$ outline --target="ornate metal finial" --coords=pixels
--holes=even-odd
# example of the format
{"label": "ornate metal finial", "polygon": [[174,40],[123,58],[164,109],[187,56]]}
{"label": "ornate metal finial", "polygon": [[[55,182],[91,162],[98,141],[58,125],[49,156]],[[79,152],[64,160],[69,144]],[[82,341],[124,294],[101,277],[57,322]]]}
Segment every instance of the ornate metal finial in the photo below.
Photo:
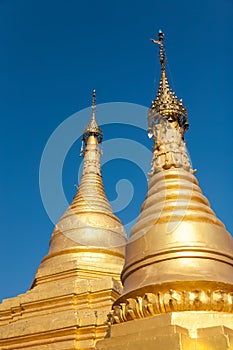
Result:
{"label": "ornate metal finial", "polygon": [[96,105],[96,90],[93,90],[92,93],[92,117],[93,115],[94,113],[95,115]]}
{"label": "ornate metal finial", "polygon": [[96,109],[96,90],[93,90],[92,95],[92,116],[90,121],[86,128],[85,128],[83,133],[82,142],[81,155],[84,155],[87,143],[88,138],[91,136],[95,136],[97,139],[99,144],[100,142],[101,144],[103,137],[103,133],[101,129],[98,125],[96,121],[96,117],[95,113]]}
{"label": "ornate metal finial", "polygon": [[178,100],[171,88],[170,88],[166,74],[166,66],[165,68],[166,59],[165,48],[163,43],[164,39],[164,33],[160,30],[158,34],[158,40],[152,39],[150,40],[159,45],[160,49],[159,54],[161,66],[161,76],[158,91],[155,98],[152,102],[152,104],[148,114],[148,125],[149,137],[154,137],[154,144],[151,175],[158,172],[172,168],[181,168],[192,172],[190,161],[188,156],[184,139],[184,132],[188,130],[188,122],[186,109],[181,100]]}
{"label": "ornate metal finial", "polygon": [[158,44],[160,47],[160,60],[162,71],[165,71],[165,63],[166,59],[165,50],[165,46],[163,45],[164,35],[164,34],[160,29],[158,35],[158,40],[152,39],[150,40],[154,43]]}
{"label": "ornate metal finial", "polygon": [[163,43],[164,39],[164,33],[160,30],[158,34],[158,40],[151,39],[152,42],[158,44],[160,48],[159,54],[161,66],[161,76],[158,91],[156,97],[152,102],[152,103],[148,118],[149,126],[149,130],[157,114],[164,117],[178,130],[179,130],[183,137],[185,131],[187,131],[189,126],[188,122],[187,113],[186,109],[182,102],[182,98],[180,101],[170,87],[167,79],[165,66],[166,60],[165,47]]}

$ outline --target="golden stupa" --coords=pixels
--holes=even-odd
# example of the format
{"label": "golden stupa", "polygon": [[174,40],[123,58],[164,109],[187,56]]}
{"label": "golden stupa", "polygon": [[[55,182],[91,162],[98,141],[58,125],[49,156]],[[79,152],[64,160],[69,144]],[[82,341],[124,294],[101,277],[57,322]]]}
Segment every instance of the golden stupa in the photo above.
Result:
{"label": "golden stupa", "polygon": [[[165,350],[233,350],[233,239],[212,210],[207,199],[202,193],[190,163],[185,144],[184,135],[188,128],[187,112],[182,100],[178,100],[168,83],[165,64],[164,35],[160,31],[158,40],[151,40],[160,46],[161,77],[158,92],[148,113],[148,126],[149,136],[154,138],[152,165],[148,186],[148,192],[136,224],[132,229],[124,258],[126,240],[124,228],[119,220],[113,213],[104,191],[101,174],[99,145],[102,141],[102,132],[95,119],[96,97],[93,91],[92,117],[83,134],[83,171],[79,188],[71,204],[54,229],[48,254],[42,260],[29,291],[14,298],[4,300],[0,306],[0,350],[73,350],[77,349],[88,350]],[[123,292],[121,286],[120,275],[123,283]]]}
{"label": "golden stupa", "polygon": [[126,259],[122,274],[123,294],[114,304],[109,317],[110,330],[107,338],[97,343],[97,350],[119,350],[123,348],[130,350],[171,350],[233,349],[233,238],[226,230],[225,226],[216,216],[202,192],[192,169],[185,145],[184,134],[189,128],[186,109],[181,100],[178,100],[168,83],[165,66],[164,34],[160,31],[158,40],[151,40],[160,46],[161,77],[157,94],[149,110],[148,119],[149,136],[154,138],[152,165],[148,186],[148,192],[136,224],[132,229],[126,249]]}
{"label": "golden stupa", "polygon": [[33,350],[55,350],[94,349],[97,340],[104,338],[107,331],[106,319],[113,303],[121,293],[120,276],[124,260],[126,237],[124,229],[120,221],[113,213],[104,191],[101,174],[99,145],[102,141],[102,132],[97,124],[95,114],[96,102],[95,91],[93,91],[92,116],[91,120],[83,134],[83,152],[84,158],[83,171],[79,188],[71,204],[54,229],[50,243],[49,251],[42,261],[36,274],[30,290],[24,294],[3,301],[0,307],[0,350],[28,349]]}

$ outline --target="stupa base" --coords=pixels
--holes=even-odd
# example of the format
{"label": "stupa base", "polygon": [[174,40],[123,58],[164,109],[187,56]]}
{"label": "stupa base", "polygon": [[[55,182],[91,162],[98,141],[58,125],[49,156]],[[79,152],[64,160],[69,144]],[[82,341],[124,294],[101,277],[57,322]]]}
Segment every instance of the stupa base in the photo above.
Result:
{"label": "stupa base", "polygon": [[162,314],[147,318],[134,320],[119,324],[112,325],[110,329],[109,336],[103,340],[99,341],[96,346],[96,350],[175,350],[229,350],[233,349],[233,314],[229,314],[220,312],[194,311],[188,311],[186,312],[174,312],[166,314]]}

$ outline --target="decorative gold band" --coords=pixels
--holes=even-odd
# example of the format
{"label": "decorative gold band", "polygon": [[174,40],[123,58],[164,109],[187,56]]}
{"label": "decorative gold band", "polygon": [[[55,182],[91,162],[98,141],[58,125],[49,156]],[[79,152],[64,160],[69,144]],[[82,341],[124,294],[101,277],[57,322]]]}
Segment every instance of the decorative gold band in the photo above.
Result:
{"label": "decorative gold band", "polygon": [[215,311],[233,313],[233,292],[228,292],[221,290],[209,291],[211,290],[202,290],[180,291],[170,289],[164,292],[152,293],[147,293],[142,297],[128,298],[126,303],[121,303],[112,307],[114,308],[108,316],[108,322],[111,324],[116,323],[120,323],[136,319],[153,316],[157,314],[181,311]]}

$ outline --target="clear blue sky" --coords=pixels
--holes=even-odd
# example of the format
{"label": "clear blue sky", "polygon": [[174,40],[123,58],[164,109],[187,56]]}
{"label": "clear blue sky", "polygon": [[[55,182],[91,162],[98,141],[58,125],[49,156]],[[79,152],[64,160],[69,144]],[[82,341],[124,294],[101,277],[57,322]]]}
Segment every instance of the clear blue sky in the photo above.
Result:
{"label": "clear blue sky", "polygon": [[[95,88],[98,94],[98,103],[121,101],[149,106],[155,92],[159,75],[158,50],[148,39],[156,36],[158,29],[162,28],[166,36],[166,45],[169,67],[168,73],[171,84],[188,109],[190,128],[186,138],[193,165],[198,169],[197,176],[203,191],[210,201],[213,209],[233,234],[232,208],[233,204],[233,159],[232,155],[233,145],[232,121],[233,109],[232,98],[233,62],[233,0],[161,1],[110,1],[42,0],[38,1],[22,0],[0,0],[0,105],[1,127],[1,210],[0,299],[16,295],[28,289],[41,259],[47,252],[53,225],[44,210],[39,191],[39,164],[44,147],[51,133],[66,118],[90,104],[90,91]],[[121,176],[131,179],[137,193],[129,210],[118,214],[124,222],[139,210],[146,192],[146,185],[136,171],[130,171],[130,162],[122,164],[121,169],[112,163],[104,171],[104,179],[108,196],[114,200],[114,181]],[[74,194],[74,185],[77,181],[77,168],[80,143],[78,140],[68,155],[63,174],[65,192],[69,202]],[[105,128],[106,139],[115,137],[119,130]],[[148,146],[146,136],[138,133],[137,137]],[[125,136],[131,130],[125,129]]]}

